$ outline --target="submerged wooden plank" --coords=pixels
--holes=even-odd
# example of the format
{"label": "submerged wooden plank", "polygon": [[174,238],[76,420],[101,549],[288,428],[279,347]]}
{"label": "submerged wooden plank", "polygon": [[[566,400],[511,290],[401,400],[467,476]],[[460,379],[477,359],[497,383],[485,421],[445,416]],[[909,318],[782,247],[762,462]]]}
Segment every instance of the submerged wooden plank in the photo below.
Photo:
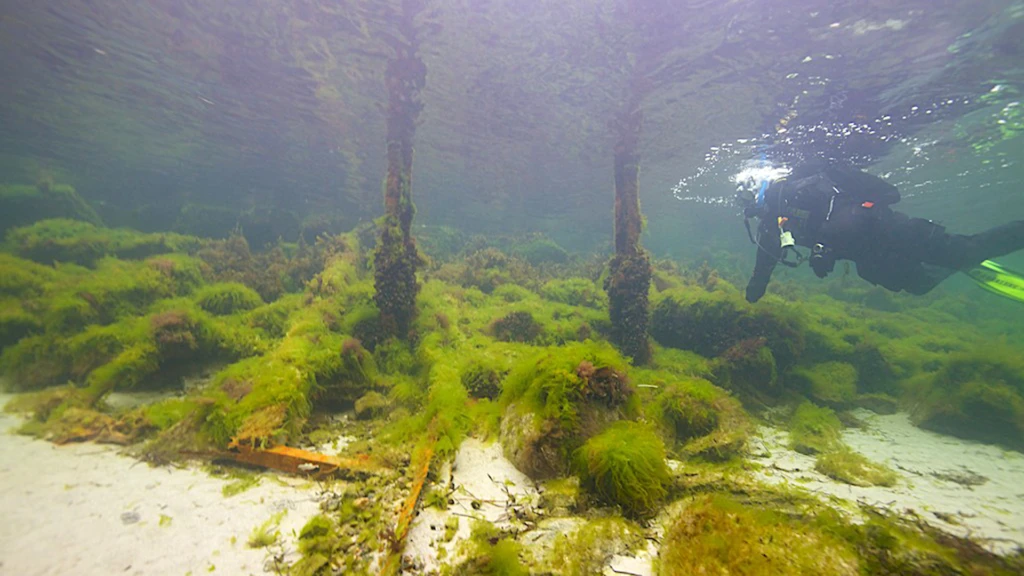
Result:
{"label": "submerged wooden plank", "polygon": [[385,576],[392,576],[400,573],[402,554],[408,532],[415,515],[431,464],[434,452],[432,444],[424,450],[412,487],[398,518],[393,538],[390,543],[390,549],[381,572]]}
{"label": "submerged wooden plank", "polygon": [[353,458],[342,458],[285,446],[277,446],[265,449],[254,448],[245,444],[232,443],[228,452],[217,453],[217,456],[248,464],[290,473],[318,477],[328,476],[340,470],[356,472],[372,473],[381,471],[381,467],[376,464],[366,454]]}

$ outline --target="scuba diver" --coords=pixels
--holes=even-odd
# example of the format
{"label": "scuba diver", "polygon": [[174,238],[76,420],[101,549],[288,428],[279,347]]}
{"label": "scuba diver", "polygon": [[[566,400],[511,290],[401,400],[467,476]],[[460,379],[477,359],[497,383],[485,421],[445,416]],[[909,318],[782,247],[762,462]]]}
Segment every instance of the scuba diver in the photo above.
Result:
{"label": "scuba diver", "polygon": [[[786,178],[761,183],[757,191],[753,181],[742,183],[737,192],[737,199],[743,207],[748,236],[757,247],[756,266],[746,289],[746,300],[754,303],[764,295],[773,270],[778,263],[794,268],[806,260],[818,278],[826,278],[838,260],[853,260],[860,278],[894,292],[905,291],[916,296],[925,294],[954,273],[981,265],[989,259],[1024,248],[1024,221],[1015,221],[975,235],[951,234],[942,226],[926,219],[912,218],[890,208],[901,200],[898,189],[882,179],[852,167],[808,164],[797,167]],[[751,232],[749,221],[753,217],[760,219],[756,238]],[[810,248],[809,257],[797,251],[796,246]]]}

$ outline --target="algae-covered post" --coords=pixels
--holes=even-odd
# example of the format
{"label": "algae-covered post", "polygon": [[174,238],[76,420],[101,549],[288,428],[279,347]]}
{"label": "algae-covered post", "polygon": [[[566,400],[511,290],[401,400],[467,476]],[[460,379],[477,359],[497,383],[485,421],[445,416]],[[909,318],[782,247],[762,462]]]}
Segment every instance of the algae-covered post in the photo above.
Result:
{"label": "algae-covered post", "polygon": [[426,79],[426,67],[419,54],[420,38],[417,32],[415,19],[425,8],[428,0],[402,0],[392,20],[394,24],[393,34],[387,37],[392,52],[387,62],[385,81],[388,97],[386,112],[387,132],[387,172],[384,183],[385,216],[380,228],[380,237],[375,256],[375,301],[381,313],[382,326],[386,333],[400,337],[407,336],[415,311],[415,303],[417,291],[416,272],[419,257],[411,232],[411,225],[415,210],[411,197],[412,182],[413,145],[417,118],[423,107],[419,96]]}
{"label": "algae-covered post", "polygon": [[[645,83],[639,57],[630,62],[629,80],[625,96],[625,104],[613,121],[614,137],[615,219],[615,255],[611,261],[606,287],[609,297],[609,307],[615,343],[639,365],[649,361],[651,352],[647,334],[648,316],[648,293],[652,275],[652,269],[648,255],[640,245],[640,237],[643,225],[639,199],[639,182],[640,162],[639,143],[643,121],[642,102]],[[641,12],[637,2],[626,1],[626,16],[635,19]]]}
{"label": "algae-covered post", "polygon": [[615,184],[615,239],[616,253],[611,262],[606,288],[608,292],[610,313],[616,344],[639,365],[649,360],[651,352],[647,334],[648,316],[648,294],[652,273],[649,257],[640,244],[642,225],[639,198],[639,157],[638,144],[643,114],[638,101],[631,99],[630,106],[619,115],[615,124],[617,139],[614,152]]}

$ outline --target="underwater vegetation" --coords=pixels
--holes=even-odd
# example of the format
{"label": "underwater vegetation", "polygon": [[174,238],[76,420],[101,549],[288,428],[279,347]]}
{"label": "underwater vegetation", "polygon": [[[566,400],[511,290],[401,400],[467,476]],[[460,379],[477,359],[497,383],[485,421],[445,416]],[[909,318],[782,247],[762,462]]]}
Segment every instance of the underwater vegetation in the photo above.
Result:
{"label": "underwater vegetation", "polygon": [[789,423],[791,447],[798,452],[811,455],[826,453],[836,450],[841,446],[841,436],[842,424],[834,411],[826,407],[819,407],[805,401],[798,406],[794,412]]}
{"label": "underwater vegetation", "polygon": [[575,454],[575,467],[583,489],[605,504],[619,505],[627,515],[633,516],[653,513],[667,493],[666,486],[669,482],[669,472],[665,462],[665,451],[661,439],[652,431],[635,422],[616,422],[599,434],[590,438]]}
{"label": "underwater vegetation", "polygon": [[778,308],[766,306],[752,306],[743,301],[738,290],[720,280],[712,291],[686,289],[682,290],[669,290],[659,296],[652,313],[651,334],[656,341],[664,346],[694,351],[708,357],[716,357],[747,340],[747,348],[756,348],[755,344],[760,343],[767,347],[778,369],[786,370],[794,366],[804,351],[805,335],[796,319],[791,315],[784,315]]}
{"label": "underwater vegetation", "polygon": [[416,272],[421,260],[411,232],[412,223],[415,212],[412,195],[414,141],[418,117],[423,108],[420,93],[426,83],[427,69],[419,54],[420,39],[413,21],[426,8],[422,2],[407,2],[395,15],[405,25],[398,27],[404,42],[395,42],[385,69],[385,82],[388,94],[386,112],[387,173],[384,180],[384,215],[374,258],[375,302],[380,312],[381,327],[386,335],[402,338],[407,337],[416,311],[416,296],[418,289]]}
{"label": "underwater vegetation", "polygon": [[610,558],[617,554],[626,554],[635,553],[645,545],[644,531],[638,524],[618,517],[599,517],[587,521],[573,530],[559,535],[546,558],[542,560],[544,566],[549,566],[557,573],[569,576],[583,576],[602,572]]}
{"label": "underwater vegetation", "polygon": [[836,407],[847,406],[855,400],[857,393],[858,372],[853,365],[843,362],[830,361],[796,369],[791,373],[795,387],[802,389],[806,395],[821,404]]}
{"label": "underwater vegetation", "polygon": [[226,316],[255,309],[263,304],[261,297],[255,291],[240,283],[222,283],[203,287],[196,295],[196,302],[203,310],[218,316]]}
{"label": "underwater vegetation", "polygon": [[536,479],[563,475],[569,470],[572,454],[582,443],[613,422],[638,414],[638,406],[626,373],[628,364],[610,344],[587,341],[560,347],[551,347],[520,363],[506,378],[500,403],[505,406],[501,434],[506,453],[516,466]]}
{"label": "underwater vegetation", "polygon": [[523,546],[513,538],[497,530],[488,522],[477,521],[473,523],[471,537],[469,541],[470,549],[466,560],[446,573],[486,576],[526,576],[532,573],[521,559],[523,552]]}
{"label": "underwater vegetation", "polygon": [[655,373],[647,377],[647,382],[666,382],[651,402],[644,401],[647,417],[658,424],[672,452],[682,457],[694,457],[710,461],[727,461],[744,453],[752,428],[749,418],[738,400],[733,396],[702,378],[690,376],[680,377]]}
{"label": "underwater vegetation", "polygon": [[65,219],[74,220],[102,226],[101,218],[85,200],[69,185],[54,183],[52,177],[43,177],[34,185],[0,185],[0,205],[4,206],[0,214],[0,238],[6,235],[7,231],[13,228],[25,226],[42,219]]}
{"label": "underwater vegetation", "polygon": [[[394,307],[389,321],[380,304],[380,274],[372,229],[254,252],[238,234],[215,240],[104,229],[89,223],[53,220],[13,229],[0,260],[0,365],[7,390],[26,392],[6,408],[29,415],[21,431],[59,442],[91,440],[127,444],[151,463],[175,462],[204,451],[322,442],[338,435],[330,415],[352,411],[347,424],[373,436],[346,449],[390,471],[358,480],[298,534],[301,559],[290,568],[296,574],[325,574],[340,568],[369,572],[374,551],[395,549],[385,529],[396,524],[391,502],[405,497],[414,474],[423,469],[428,503],[446,508],[445,487],[431,484],[468,435],[499,440],[510,462],[546,488],[540,497],[549,515],[585,515],[586,523],[554,540],[552,557],[540,558],[517,535],[482,524],[443,573],[527,574],[547,565],[568,575],[600,572],[611,550],[634,551],[643,546],[644,522],[667,520],[658,569],[663,574],[720,573],[839,574],[903,568],[909,573],[952,573],[975,562],[918,527],[875,516],[862,528],[820,510],[793,512],[795,495],[766,494],[744,482],[747,445],[765,406],[787,415],[791,446],[815,457],[817,471],[851,485],[892,485],[900,477],[842,444],[844,411],[857,406],[890,412],[903,405],[923,427],[1016,448],[1024,437],[1024,369],[1012,346],[978,345],[985,338],[948,315],[914,307],[887,312],[822,296],[797,298],[799,305],[770,294],[757,307],[747,304],[732,285],[709,269],[685,270],[641,256],[650,272],[642,301],[654,304],[647,317],[652,338],[633,341],[641,355],[616,331],[612,309],[641,311],[601,285],[590,262],[574,258],[537,264],[491,247],[409,267],[414,307]],[[131,409],[118,409],[104,401],[112,391],[144,390],[168,392],[162,400]],[[254,529],[254,544],[276,541],[274,523]]]}
{"label": "underwater vegetation", "polygon": [[688,505],[670,524],[660,556],[658,573],[664,576],[698,574],[856,575],[860,573],[858,556],[842,541],[826,532],[770,510],[744,505],[725,496],[705,496]]}
{"label": "underwater vegetation", "polygon": [[864,520],[853,522],[841,513],[799,493],[758,489],[731,494],[698,495],[685,501],[667,520],[665,537],[657,563],[657,574],[905,574],[919,576],[946,574],[973,574],[1008,575],[1019,573],[1024,559],[1018,554],[1004,557],[985,553],[977,543],[945,534],[927,524],[914,514],[889,514],[864,506],[860,510]]}
{"label": "underwater vegetation", "polygon": [[522,259],[534,266],[538,266],[546,264],[565,264],[569,259],[569,255],[566,250],[550,239],[541,237],[537,237],[524,241],[518,242],[509,247],[509,253]]}
{"label": "underwater vegetation", "polygon": [[651,263],[645,252],[635,254],[617,255],[611,261],[605,287],[608,294],[610,319],[613,327],[613,339],[635,363],[644,364],[649,360],[651,352],[648,335],[649,309],[648,293],[651,280]]}
{"label": "underwater vegetation", "polygon": [[6,234],[6,242],[12,252],[18,256],[44,264],[51,264],[55,262],[72,263],[90,267],[103,257],[112,256],[124,259],[140,259],[159,254],[187,251],[198,247],[198,239],[171,233],[146,234],[127,229],[106,229],[86,221],[63,219],[41,220],[27,227],[13,229]]}
{"label": "underwater vegetation", "polygon": [[921,387],[915,395],[919,402],[913,412],[914,420],[922,427],[947,434],[1005,445],[1019,450],[1024,448],[1024,361],[1017,352],[1005,346],[985,346],[954,354],[944,366],[931,377],[923,376],[929,382],[917,384]]}
{"label": "underwater vegetation", "polygon": [[[641,161],[640,144],[643,123],[642,92],[635,83],[630,83],[628,95],[610,123],[615,139],[613,159],[615,192],[614,217],[614,255],[610,261],[604,287],[609,296],[609,312],[612,325],[612,339],[638,366],[647,363],[650,358],[651,351],[648,334],[649,310],[649,291],[653,273],[649,255],[641,245],[640,236],[646,224],[640,208],[639,179]],[[630,73],[638,73],[646,62],[634,54],[636,62],[629,67],[637,67]]]}
{"label": "underwater vegetation", "polygon": [[856,486],[891,486],[897,483],[898,477],[896,473],[882,465],[872,462],[863,456],[847,448],[843,447],[818,455],[815,465],[816,470],[834,479]]}

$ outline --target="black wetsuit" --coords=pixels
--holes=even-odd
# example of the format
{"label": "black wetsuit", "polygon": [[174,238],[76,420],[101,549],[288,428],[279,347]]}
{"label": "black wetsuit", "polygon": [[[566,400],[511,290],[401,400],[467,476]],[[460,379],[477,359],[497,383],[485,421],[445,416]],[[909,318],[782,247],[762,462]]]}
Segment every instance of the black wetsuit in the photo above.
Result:
{"label": "black wetsuit", "polygon": [[763,204],[747,210],[747,216],[757,216],[760,220],[757,235],[758,248],[755,268],[746,290],[747,301],[755,302],[763,296],[774,267],[780,262],[790,262],[779,241],[783,231],[791,232],[796,245],[808,248],[804,253],[817,276],[823,278],[833,270],[836,261],[844,259],[855,261],[860,278],[893,291],[904,291],[918,295],[925,294],[958,270],[1024,248],[1024,221],[1016,221],[973,236],[950,234],[941,226],[929,220],[909,217],[890,208],[900,200],[898,189],[879,178],[851,167],[799,168],[786,178],[773,183],[765,192]]}

